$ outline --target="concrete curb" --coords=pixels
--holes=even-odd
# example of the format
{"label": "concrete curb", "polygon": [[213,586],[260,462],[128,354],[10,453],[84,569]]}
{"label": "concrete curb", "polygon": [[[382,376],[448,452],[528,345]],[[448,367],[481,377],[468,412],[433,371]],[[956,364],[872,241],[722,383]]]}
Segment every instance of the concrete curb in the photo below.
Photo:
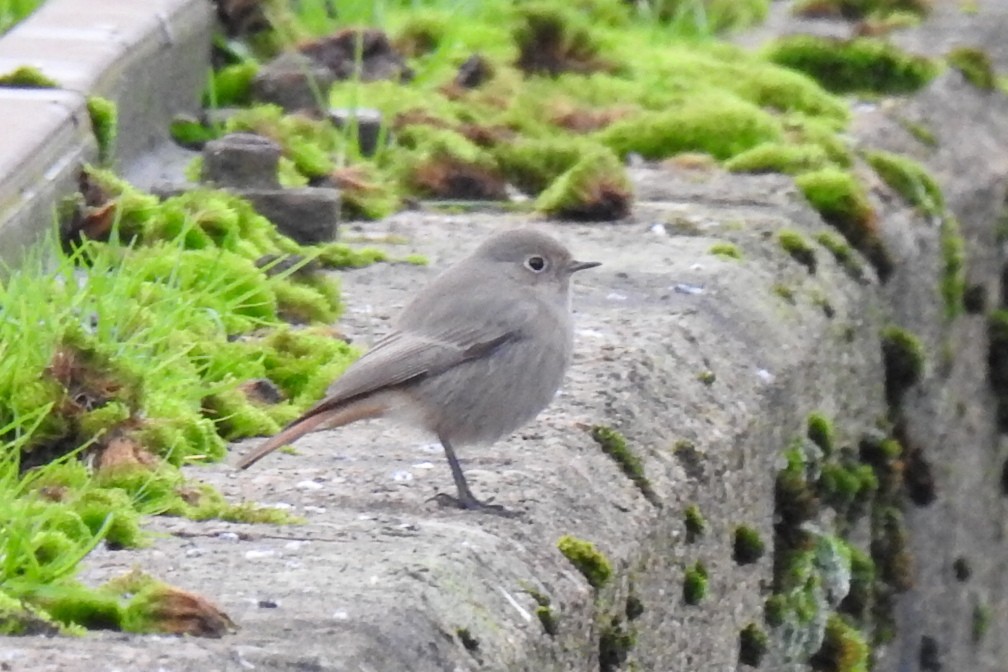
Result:
{"label": "concrete curb", "polygon": [[81,163],[97,160],[97,150],[86,106],[87,96],[98,95],[116,101],[119,119],[115,161],[126,166],[167,138],[168,122],[175,113],[197,109],[205,75],[213,23],[212,6],[204,0],[162,0],[127,4],[116,0],[52,0],[0,39],[0,74],[31,65],[59,83],[62,89],[0,89],[0,114],[5,126],[0,138],[0,262],[15,263],[26,247],[50,227],[58,199],[73,192]]}

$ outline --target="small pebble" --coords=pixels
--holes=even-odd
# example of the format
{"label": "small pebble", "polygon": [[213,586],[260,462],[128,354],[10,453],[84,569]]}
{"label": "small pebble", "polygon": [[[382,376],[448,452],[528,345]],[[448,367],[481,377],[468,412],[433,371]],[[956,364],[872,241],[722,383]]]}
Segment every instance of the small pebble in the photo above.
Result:
{"label": "small pebble", "polygon": [[245,553],[245,558],[249,560],[254,560],[267,558],[272,557],[276,555],[276,550],[250,550]]}
{"label": "small pebble", "polygon": [[263,599],[258,602],[259,608],[265,608],[270,609],[277,608],[278,604],[275,600],[269,599]]}
{"label": "small pebble", "polygon": [[306,490],[321,490],[324,486],[316,481],[310,480],[305,480],[297,483],[295,487],[299,489]]}

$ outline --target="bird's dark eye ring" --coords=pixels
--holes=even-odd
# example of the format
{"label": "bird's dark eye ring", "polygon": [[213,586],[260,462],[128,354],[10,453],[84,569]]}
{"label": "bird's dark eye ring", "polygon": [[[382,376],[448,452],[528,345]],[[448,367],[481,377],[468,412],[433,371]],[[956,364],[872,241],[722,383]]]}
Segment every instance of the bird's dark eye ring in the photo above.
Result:
{"label": "bird's dark eye ring", "polygon": [[542,256],[534,255],[527,258],[524,265],[530,270],[537,273],[542,271],[546,268],[547,262]]}

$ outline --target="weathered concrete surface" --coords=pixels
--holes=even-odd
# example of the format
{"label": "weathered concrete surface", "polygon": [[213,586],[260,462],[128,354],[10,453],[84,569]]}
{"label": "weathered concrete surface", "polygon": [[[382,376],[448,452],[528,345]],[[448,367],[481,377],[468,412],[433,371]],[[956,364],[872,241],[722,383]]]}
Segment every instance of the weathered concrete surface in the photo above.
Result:
{"label": "weathered concrete surface", "polygon": [[[220,465],[190,471],[234,497],[289,505],[309,520],[305,526],[280,528],[154,519],[152,529],[166,533],[145,550],[93,553],[84,578],[98,582],[136,565],[215,600],[242,626],[238,633],[217,641],[99,634],[71,640],[5,640],[0,659],[15,670],[114,669],[219,670],[598,670],[598,636],[634,594],[645,610],[630,626],[638,637],[628,659],[644,670],[735,670],[739,628],[761,620],[772,559],[741,567],[732,562],[730,532],[737,523],[751,524],[771,539],[773,483],[781,448],[802,429],[807,412],[819,408],[836,419],[841,443],[850,443],[885,414],[878,330],[889,322],[911,329],[926,343],[926,377],[902,402],[908,435],[931,467],[937,499],[920,509],[907,502],[916,587],[899,599],[897,640],[877,650],[882,670],[1002,670],[1008,657],[1008,577],[1004,571],[1006,502],[998,481],[1008,448],[994,431],[992,399],[986,385],[984,316],[971,314],[946,323],[938,290],[941,274],[938,229],[917,217],[879,182],[872,183],[882,231],[899,264],[887,286],[853,283],[820,248],[815,276],[783,253],[772,234],[785,225],[810,235],[825,228],[797,197],[785,177],[748,178],[658,169],[634,171],[639,199],[630,222],[591,226],[538,223],[567,241],[578,255],[606,263],[577,279],[577,359],[562,393],[537,422],[491,448],[462,455],[475,492],[525,512],[514,521],[438,509],[426,499],[452,485],[440,451],[426,438],[381,423],[308,436],[296,456],[278,455],[240,475]],[[967,237],[969,281],[987,286],[990,310],[998,302],[1003,255],[993,234],[1008,186],[1008,108],[1003,95],[976,92],[950,73],[909,103],[859,108],[853,134],[859,143],[916,154],[936,173]],[[402,214],[359,231],[406,235],[412,249],[430,255],[431,267],[376,267],[344,274],[348,313],[342,325],[353,338],[369,343],[385,333],[389,319],[418,283],[463,254],[491,230],[522,222],[515,216]],[[665,506],[654,509],[580,428],[580,424],[610,424],[628,436]],[[617,577],[596,596],[554,547],[565,532],[594,541],[612,559]],[[703,560],[711,575],[711,594],[696,608],[681,602],[683,566]],[[1008,34],[1003,4],[983,1],[980,14],[963,21],[991,36]],[[550,596],[558,623],[557,637],[546,636],[535,617],[529,588]],[[711,525],[706,535],[689,545],[682,531],[682,508],[696,502]],[[925,121],[940,139],[937,150],[915,145],[894,117]],[[971,617],[980,602],[990,609],[992,627],[981,643],[971,642]],[[741,262],[708,255],[713,241],[733,240],[745,253]],[[966,581],[956,580],[952,565],[963,557],[973,571]],[[695,460],[671,449],[683,438],[696,444]],[[794,306],[773,291],[778,284],[795,290]],[[463,627],[479,646],[467,651],[458,632]],[[783,669],[775,651],[762,669]],[[925,636],[938,659],[920,655]],[[716,375],[709,387],[697,377],[708,370]]]}
{"label": "weathered concrete surface", "polygon": [[0,39],[0,74],[29,64],[60,84],[61,89],[46,91],[0,90],[0,116],[4,124],[0,142],[0,261],[14,262],[25,246],[50,229],[59,199],[74,192],[76,177],[82,164],[98,159],[85,102],[88,95],[100,95],[117,102],[119,125],[114,157],[120,165],[129,165],[168,139],[168,124],[174,113],[197,110],[208,63],[213,10],[206,0],[160,0],[134,3],[115,0],[51,0]]}
{"label": "weathered concrete surface", "polygon": [[[67,649],[114,667],[131,661],[176,670],[237,669],[242,660],[262,669],[374,670],[597,669],[599,624],[623,613],[628,595],[638,596],[646,610],[632,625],[639,637],[631,657],[645,669],[730,669],[736,665],[738,632],[748,622],[760,620],[771,560],[740,568],[731,559],[731,529],[745,522],[770,538],[773,481],[780,449],[803,425],[805,414],[816,407],[836,416],[854,433],[873,420],[882,404],[876,287],[853,283],[824,253],[814,277],[769,238],[781,226],[824,229],[784,177],[728,178],[643,170],[637,174],[641,199],[632,222],[599,226],[540,225],[569,242],[579,257],[604,260],[605,266],[577,280],[577,360],[560,396],[535,424],[492,447],[463,455],[475,492],[525,512],[517,521],[441,510],[425,500],[452,484],[440,450],[426,438],[380,423],[310,436],[299,444],[298,456],[278,455],[253,471],[236,474],[223,465],[193,470],[190,475],[217,484],[230,496],[290,504],[309,520],[306,526],[280,528],[157,520],[152,528],[170,533],[145,550],[97,553],[89,562],[88,579],[105,579],[135,564],[214,599],[242,626],[237,634],[216,642],[96,635],[59,647],[36,640],[9,641],[6,654],[16,669],[58,669]],[[514,217],[480,215],[453,217],[407,213],[362,229],[409,235],[412,246],[431,257],[431,267],[374,267],[344,275],[348,312],[343,324],[353,337],[368,342],[385,332],[389,319],[418,284],[497,228],[521,223]],[[657,511],[578,425],[609,424],[627,434],[665,506]],[[566,532],[594,541],[613,561],[616,579],[597,596],[554,546]],[[682,567],[699,559],[711,573],[711,597],[695,608],[682,604]],[[711,522],[708,534],[692,545],[682,539],[682,509],[696,502]],[[543,634],[528,588],[550,596],[560,625],[555,639]],[[724,260],[706,253],[713,241],[732,239],[744,250],[745,261]],[[697,460],[678,461],[672,445],[683,438],[696,444]],[[773,293],[775,283],[788,283],[796,292],[795,306]],[[456,633],[464,627],[480,644],[467,652]],[[829,319],[815,300],[827,295],[836,315]],[[708,369],[717,376],[712,386],[697,378]]]}

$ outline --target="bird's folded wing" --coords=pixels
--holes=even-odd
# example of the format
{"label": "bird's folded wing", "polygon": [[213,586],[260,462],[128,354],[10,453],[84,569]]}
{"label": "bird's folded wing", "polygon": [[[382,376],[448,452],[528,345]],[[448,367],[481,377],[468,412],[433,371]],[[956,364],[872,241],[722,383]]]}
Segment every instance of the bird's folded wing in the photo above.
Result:
{"label": "bird's folded wing", "polygon": [[494,335],[486,334],[470,334],[468,338],[461,338],[454,342],[405,332],[394,332],[378,342],[329,387],[325,398],[307,414],[312,414],[342,403],[347,400],[371,393],[381,389],[392,388],[422,377],[439,373],[466,361],[491,355],[497,348],[518,338],[517,332],[505,332]]}

